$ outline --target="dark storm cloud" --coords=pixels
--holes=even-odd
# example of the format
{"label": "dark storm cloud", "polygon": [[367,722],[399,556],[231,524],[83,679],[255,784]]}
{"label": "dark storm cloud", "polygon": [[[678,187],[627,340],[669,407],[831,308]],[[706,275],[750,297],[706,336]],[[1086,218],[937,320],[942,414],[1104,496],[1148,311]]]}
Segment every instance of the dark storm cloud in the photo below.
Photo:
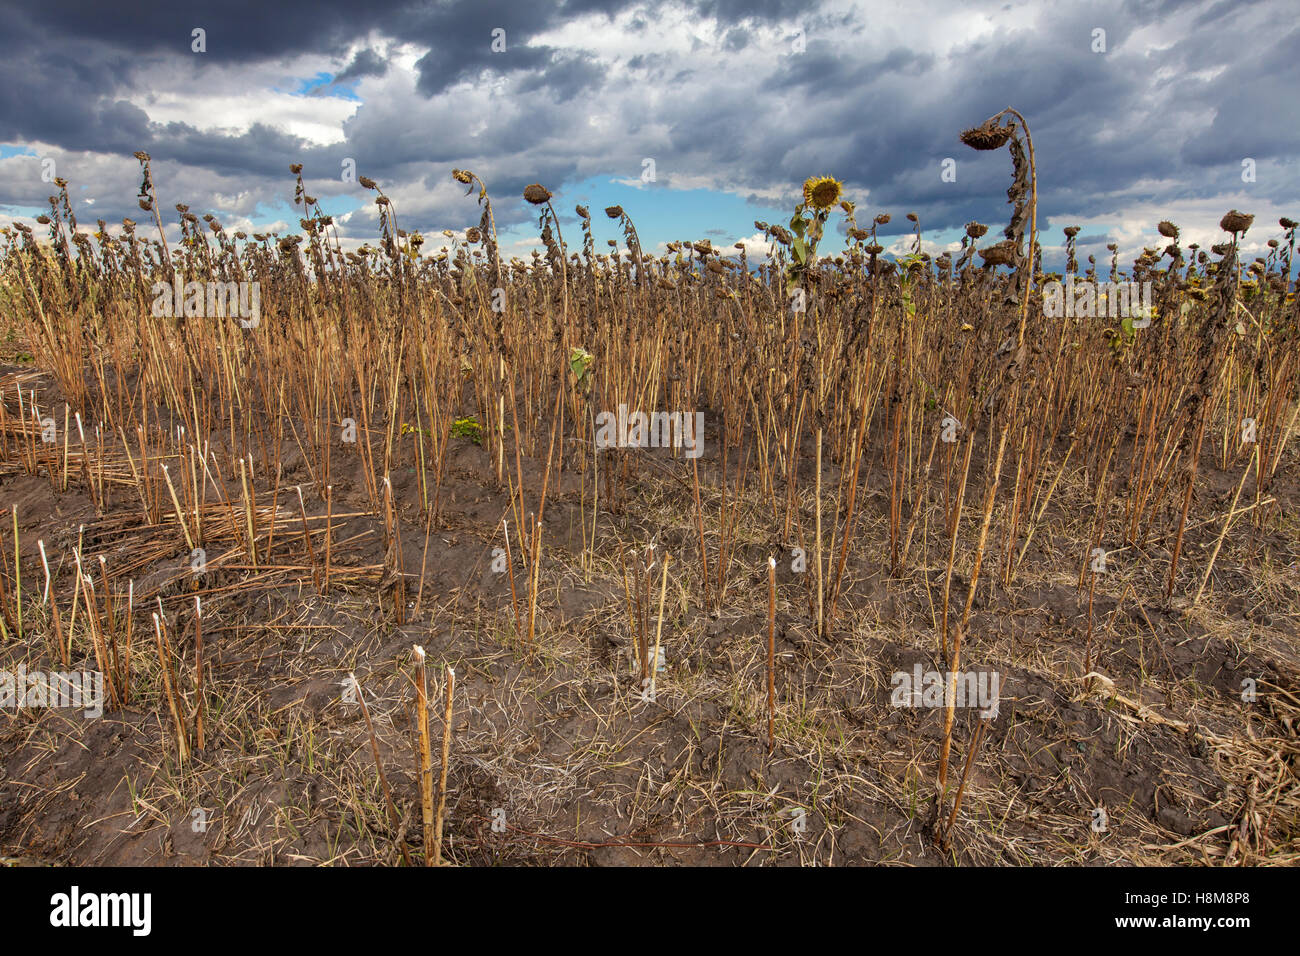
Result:
{"label": "dark storm cloud", "polygon": [[[877,59],[852,58],[829,42],[810,37],[805,55],[789,57],[764,81],[763,95],[777,101],[790,91],[816,104],[814,117],[788,119],[762,129],[763,150],[772,171],[794,182],[808,173],[809,153],[826,169],[872,189],[870,205],[880,204],[894,212],[918,210],[929,228],[956,227],[973,218],[995,224],[1009,213],[1000,197],[1011,167],[1007,153],[977,154],[957,142],[957,133],[1012,103],[1031,118],[1040,175],[1040,214],[1045,218],[1090,209],[1099,195],[1139,180],[1178,180],[1188,194],[1205,195],[1238,187],[1241,157],[1293,155],[1300,142],[1300,109],[1282,76],[1296,77],[1297,30],[1274,39],[1246,38],[1262,54],[1238,58],[1215,80],[1196,80],[1185,75],[1215,60],[1225,36],[1160,37],[1169,49],[1148,54],[1123,49],[1126,39],[1177,3],[1121,10],[1052,10],[1038,30],[998,34],[955,50],[946,61],[900,47]],[[715,119],[686,110],[674,130],[677,142],[697,142]],[[1151,115],[1148,82],[1167,66],[1178,82],[1156,115]],[[1099,55],[1091,50],[1092,29],[1104,22],[1109,53]],[[942,182],[939,165],[946,156],[957,161],[957,182]],[[1300,194],[1292,172],[1288,196]],[[1107,134],[1115,128],[1129,128],[1116,139]],[[897,219],[891,226],[895,234],[906,230]],[[1184,127],[1202,120],[1190,137]]]}
{"label": "dark storm cloud", "polygon": [[724,48],[730,52],[736,52],[744,49],[749,44],[749,37],[747,32],[741,28],[733,28],[727,32],[724,41]]}
{"label": "dark storm cloud", "polygon": [[[512,73],[546,70],[545,74],[530,79],[530,90],[546,86],[552,73],[557,76],[556,93],[566,99],[585,86],[591,66],[580,66],[558,56],[558,51],[546,46],[524,46],[533,36],[581,14],[602,13],[610,17],[626,9],[646,6],[636,0],[586,0],[559,5],[521,4],[514,0],[482,0],[478,2],[441,5],[402,17],[407,36],[433,44],[433,49],[419,62],[420,90],[431,96],[485,71]],[[806,4],[767,2],[758,3],[702,2],[693,5],[701,17],[716,17],[723,24],[780,19],[808,9]],[[728,50],[742,50],[746,44],[744,30],[734,29],[728,33]],[[493,30],[503,30],[507,57],[492,49]],[[639,16],[632,21],[632,30],[644,29],[650,22]]]}
{"label": "dark storm cloud", "polygon": [[1295,77],[1300,56],[1300,29],[1293,27],[1271,44],[1260,43],[1249,55],[1239,58],[1214,80],[1204,83],[1204,98],[1215,119],[1187,142],[1182,154],[1184,160],[1196,166],[1215,166],[1237,162],[1246,155],[1255,158],[1294,158],[1300,151],[1300,110],[1297,106]]}
{"label": "dark storm cloud", "polygon": [[369,76],[381,77],[387,72],[388,63],[379,53],[372,49],[367,48],[358,52],[348,66],[334,77],[334,83],[340,83],[353,79]]}
{"label": "dark storm cloud", "polygon": [[[591,67],[577,64],[549,48],[527,46],[529,38],[584,13],[612,14],[640,4],[639,0],[571,0],[567,3],[520,3],[515,0],[464,0],[448,3],[411,3],[398,0],[298,0],[294,2],[177,3],[172,0],[147,0],[124,5],[69,2],[10,3],[0,5],[0,132],[2,137],[42,139],[75,149],[82,145],[69,139],[69,129],[83,126],[90,111],[115,90],[150,88],[149,63],[163,57],[189,58],[196,70],[211,65],[260,61],[306,53],[341,54],[352,41],[372,31],[431,48],[419,65],[421,91],[431,96],[486,70],[529,74],[533,90],[547,85],[547,73],[556,73],[557,94],[566,99],[591,84]],[[724,24],[787,15],[794,4],[762,3],[752,10],[742,3],[696,3],[701,16],[718,16]],[[364,50],[334,80],[383,75],[385,67],[373,51]],[[44,109],[39,105],[53,88],[85,101],[80,110]],[[504,29],[509,57],[491,52],[492,30]],[[191,52],[191,32],[197,27],[206,31],[206,53]]]}
{"label": "dark storm cloud", "polygon": [[723,23],[731,23],[746,19],[773,21],[792,19],[808,13],[817,5],[797,0],[703,0],[693,5],[700,15],[708,17],[715,17]]}
{"label": "dark storm cloud", "polygon": [[[121,9],[59,2],[0,5],[0,143],[40,142],[62,150],[121,161],[83,167],[101,193],[131,166],[136,148],[152,153],[159,185],[243,196],[244,205],[284,201],[288,163],[302,161],[327,195],[345,193],[337,172],[345,158],[389,187],[422,186],[407,226],[426,229],[467,213],[446,182],[452,165],[470,166],[490,181],[502,224],[525,221],[532,213],[514,200],[527,182],[541,181],[553,189],[595,175],[635,178],[642,156],[654,156],[663,179],[724,181],[743,196],[788,187],[791,198],[805,175],[827,172],[843,180],[867,210],[893,212],[895,234],[906,229],[902,213],[916,211],[928,232],[977,219],[1001,228],[1011,157],[970,151],[957,134],[1011,103],[1029,117],[1037,150],[1041,220],[1087,214],[1119,192],[1141,201],[1239,194],[1244,157],[1260,164],[1253,194],[1280,204],[1300,197],[1300,105],[1294,95],[1300,35],[1287,4],[1160,0],[1124,4],[958,3],[925,13],[865,5],[832,9],[819,2],[698,0],[685,8],[686,56],[653,39],[672,9],[639,0],[583,0],[546,4],[493,0],[428,3],[315,0],[309,2],[216,4],[136,3]],[[148,94],[173,82],[211,76],[210,93],[222,96],[233,66],[262,70],[304,55],[333,59],[334,81],[312,91],[318,105],[354,80],[394,90],[401,102],[366,101],[341,126],[347,141],[321,146],[255,115],[234,131],[206,128],[200,115],[183,122],[150,122]],[[49,190],[44,184],[19,185],[0,179],[0,204],[24,204]],[[594,17],[591,40],[555,41],[555,31],[579,16]],[[390,61],[392,42],[419,53],[413,78]],[[601,49],[597,37],[619,18],[625,43],[617,52]],[[134,197],[101,195],[95,209],[129,214]],[[190,30],[207,30],[207,54],[190,53]],[[1106,53],[1092,52],[1093,30],[1106,30]],[[505,30],[506,53],[492,52],[493,29]],[[956,161],[956,183],[939,176],[946,157]]]}
{"label": "dark storm cloud", "polygon": [[553,56],[544,72],[539,72],[522,80],[518,88],[521,93],[529,93],[547,91],[554,95],[556,102],[565,103],[586,90],[598,88],[603,76],[603,71],[593,58],[582,56]]}
{"label": "dark storm cloud", "polygon": [[0,14],[11,36],[8,44],[0,38],[0,51],[10,51],[33,40],[53,58],[62,57],[64,44],[69,40],[92,43],[138,56],[191,54],[191,33],[196,27],[206,30],[208,56],[238,61],[258,60],[310,50],[334,52],[388,20],[403,4],[379,0],[357,3],[352,0],[314,0],[270,3],[262,1],[179,3],[172,0],[134,0],[130,3],[89,3],[82,0],[53,0],[49,2],[0,4]]}
{"label": "dark storm cloud", "polygon": [[343,154],[341,147],[313,148],[301,138],[260,123],[254,123],[247,132],[235,136],[199,130],[187,124],[170,123],[157,132],[150,154],[155,164],[173,163],[183,166],[205,167],[220,175],[236,175],[247,173],[263,176],[284,176],[286,164],[281,157],[293,156],[314,158],[323,168],[327,157],[336,152]]}

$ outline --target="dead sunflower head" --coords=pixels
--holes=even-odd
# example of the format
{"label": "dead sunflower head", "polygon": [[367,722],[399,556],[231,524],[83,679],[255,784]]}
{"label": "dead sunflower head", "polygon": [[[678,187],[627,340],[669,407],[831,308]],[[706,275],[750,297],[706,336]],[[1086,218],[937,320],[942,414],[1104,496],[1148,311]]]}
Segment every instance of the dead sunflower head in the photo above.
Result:
{"label": "dead sunflower head", "polygon": [[979,150],[996,150],[1005,144],[1011,136],[1012,127],[999,125],[991,118],[980,126],[963,131],[960,136],[961,141],[972,148]]}
{"label": "dead sunflower head", "polygon": [[535,183],[527,186],[524,191],[523,196],[528,202],[534,205],[541,205],[546,203],[550,200],[552,196],[551,192],[539,184]]}
{"label": "dead sunflower head", "polygon": [[1017,260],[1019,250],[1014,240],[1004,240],[978,252],[983,259],[986,267],[995,267],[1001,265],[1013,265]]}
{"label": "dead sunflower head", "polygon": [[803,185],[803,198],[805,204],[819,210],[825,210],[830,208],[840,200],[842,189],[842,184],[833,178],[828,176],[808,178]]}
{"label": "dead sunflower head", "polygon": [[1179,235],[1179,230],[1177,226],[1170,221],[1166,220],[1162,220],[1157,227],[1160,234],[1166,238],[1177,239]]}
{"label": "dead sunflower head", "polygon": [[1228,212],[1220,221],[1220,227],[1225,231],[1236,234],[1246,232],[1253,222],[1254,216],[1242,213],[1234,209]]}
{"label": "dead sunflower head", "polygon": [[979,222],[971,221],[966,224],[965,229],[967,236],[973,239],[977,239],[983,237],[988,231],[988,226]]}

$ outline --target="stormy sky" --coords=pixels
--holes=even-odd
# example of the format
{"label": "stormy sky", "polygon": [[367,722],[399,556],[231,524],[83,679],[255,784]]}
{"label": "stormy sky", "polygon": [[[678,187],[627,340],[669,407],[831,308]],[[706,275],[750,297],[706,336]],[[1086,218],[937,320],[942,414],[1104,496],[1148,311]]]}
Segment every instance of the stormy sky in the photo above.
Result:
{"label": "stormy sky", "polygon": [[1219,242],[1218,218],[1231,207],[1257,215],[1244,247],[1253,254],[1279,233],[1278,216],[1300,217],[1300,19],[1291,0],[1151,0],[1147,2],[920,0],[904,3],[581,0],[552,4],[492,0],[82,4],[5,1],[0,15],[0,224],[46,212],[50,171],[67,179],[82,229],[137,217],[138,149],[149,152],[165,219],[178,201],[217,217],[227,229],[297,231],[290,163],[303,162],[308,185],[352,244],[376,237],[374,197],[344,174],[350,160],[392,198],[400,227],[428,234],[427,251],[479,220],[474,198],[450,178],[453,167],[469,168],[489,184],[505,253],[523,256],[537,240],[536,216],[520,196],[525,185],[537,181],[553,190],[571,248],[580,242],[573,205],[592,205],[598,244],[619,234],[598,209],[622,203],[649,249],[676,238],[748,243],[753,256],[766,252],[753,220],[788,220],[805,177],[826,174],[842,180],[862,219],[891,212],[887,243],[901,249],[914,211],[930,252],[952,245],[969,219],[1000,227],[1008,217],[1009,154],[973,152],[958,141],[958,132],[1011,105],[1029,120],[1039,173],[1040,224],[1050,265],[1066,225],[1081,225],[1080,251],[1105,261],[1110,240],[1130,259],[1145,246],[1163,247],[1155,223],[1167,217],[1183,228],[1183,242]]}

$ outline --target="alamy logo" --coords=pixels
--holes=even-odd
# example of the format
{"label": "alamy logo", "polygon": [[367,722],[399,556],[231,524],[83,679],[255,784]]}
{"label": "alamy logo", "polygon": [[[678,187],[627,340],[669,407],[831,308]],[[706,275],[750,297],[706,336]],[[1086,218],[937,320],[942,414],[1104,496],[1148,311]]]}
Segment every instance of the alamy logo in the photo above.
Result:
{"label": "alamy logo", "polygon": [[54,927],[68,928],[83,927],[130,927],[136,937],[148,936],[151,931],[151,893],[81,893],[78,886],[73,885],[69,893],[56,893],[51,898],[50,924]]}
{"label": "alamy logo", "polygon": [[103,712],[103,672],[59,672],[27,671],[25,665],[20,664],[16,671],[0,670],[0,709],[47,708],[81,708],[87,718],[99,718]]}
{"label": "alamy logo", "polygon": [[687,458],[698,458],[703,450],[704,412],[654,412],[648,415],[640,410],[629,414],[627,404],[619,404],[617,414],[604,410],[595,417],[597,428],[595,438],[596,449],[601,450],[614,447],[659,448],[673,447],[683,448]]}
{"label": "alamy logo", "polygon": [[1151,282],[1108,282],[1076,281],[1073,276],[1068,276],[1065,283],[1053,280],[1043,284],[1043,313],[1050,318],[1095,317],[1134,318],[1133,327],[1144,328],[1151,324]]}
{"label": "alamy logo", "polygon": [[895,707],[946,707],[948,688],[952,686],[956,707],[978,708],[984,718],[996,718],[999,709],[1000,677],[997,671],[985,672],[961,671],[954,672],[922,671],[921,663],[917,663],[911,672],[899,671],[892,675],[891,705]]}
{"label": "alamy logo", "polygon": [[237,316],[243,328],[257,328],[260,323],[260,282],[191,282],[183,284],[178,274],[171,284],[161,281],[154,283],[150,292],[155,296],[150,313],[155,317],[182,317],[192,318]]}

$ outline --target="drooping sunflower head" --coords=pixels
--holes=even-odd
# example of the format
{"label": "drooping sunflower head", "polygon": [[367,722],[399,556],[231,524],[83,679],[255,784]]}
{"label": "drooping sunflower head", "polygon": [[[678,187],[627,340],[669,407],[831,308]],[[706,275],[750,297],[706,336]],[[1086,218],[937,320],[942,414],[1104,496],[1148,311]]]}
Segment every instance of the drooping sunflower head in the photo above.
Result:
{"label": "drooping sunflower head", "polygon": [[1003,126],[998,124],[993,117],[980,126],[963,131],[960,136],[961,141],[972,148],[985,151],[998,149],[1007,142],[1014,129],[1009,125]]}
{"label": "drooping sunflower head", "polygon": [[1249,214],[1245,214],[1233,209],[1228,212],[1220,221],[1220,227],[1225,231],[1233,233],[1243,233],[1248,230],[1253,222],[1254,216]]}
{"label": "drooping sunflower head", "polygon": [[552,193],[544,187],[539,184],[534,183],[527,186],[524,191],[523,195],[525,200],[534,205],[542,205],[548,202],[552,197]]}
{"label": "drooping sunflower head", "polygon": [[827,210],[840,200],[842,189],[842,184],[833,178],[828,176],[807,178],[803,186],[803,195],[804,203],[818,210]]}

